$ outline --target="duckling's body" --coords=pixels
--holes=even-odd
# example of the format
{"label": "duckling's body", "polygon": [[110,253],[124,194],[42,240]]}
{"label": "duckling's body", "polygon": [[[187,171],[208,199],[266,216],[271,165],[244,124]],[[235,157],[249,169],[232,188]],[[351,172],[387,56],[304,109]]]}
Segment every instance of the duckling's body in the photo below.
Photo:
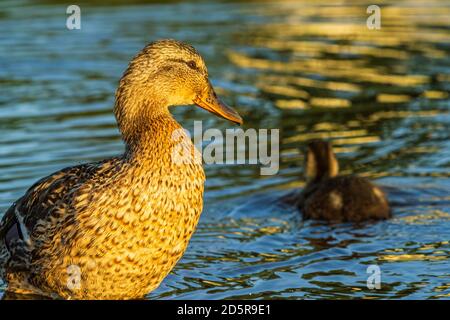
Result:
{"label": "duckling's body", "polygon": [[309,181],[300,196],[298,204],[303,215],[304,219],[313,219],[340,222],[350,221],[355,222],[369,220],[388,219],[391,215],[389,205],[385,195],[381,189],[371,183],[368,179],[352,175],[348,175],[338,176],[338,164],[333,152],[330,144],[324,141],[318,140],[313,140],[308,146],[306,172]]}
{"label": "duckling's body", "polygon": [[[205,178],[201,163],[201,158],[190,139],[166,109],[155,105],[171,105],[175,103],[164,102],[164,91],[159,97],[151,90],[146,94],[136,89],[134,70],[139,54],[133,61],[122,79],[117,93],[115,112],[126,146],[126,152],[121,156],[95,163],[85,164],[61,170],[37,182],[6,213],[0,226],[0,274],[6,278],[9,291],[48,295],[65,298],[88,299],[112,299],[139,298],[157,287],[183,254],[195,229],[202,210],[203,187]],[[167,48],[176,51],[180,54],[195,55],[192,47],[174,41],[154,43],[144,49],[166,54]],[[179,62],[173,62],[172,67],[176,69]],[[200,57],[194,57],[201,66]],[[163,70],[171,70],[163,64]],[[147,59],[156,58],[155,53]],[[143,95],[149,99],[139,99]]]}

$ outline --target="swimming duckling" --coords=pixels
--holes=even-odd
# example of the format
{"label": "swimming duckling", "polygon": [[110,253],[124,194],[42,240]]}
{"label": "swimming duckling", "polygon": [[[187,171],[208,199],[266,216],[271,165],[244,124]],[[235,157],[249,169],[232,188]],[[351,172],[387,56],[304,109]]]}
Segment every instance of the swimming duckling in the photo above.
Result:
{"label": "swimming duckling", "polygon": [[338,176],[339,166],[330,143],[320,140],[312,140],[308,145],[306,156],[306,164],[305,171],[307,179],[307,184],[300,196],[298,204],[304,219],[314,219],[341,222],[351,221],[355,222],[367,220],[388,219],[391,215],[388,202],[385,195],[381,189],[372,184],[368,179],[352,175],[348,175]]}
{"label": "swimming duckling", "polygon": [[209,82],[207,69],[202,58],[192,46],[173,40],[161,40],[149,44],[134,57],[120,80],[116,95],[114,111],[125,146],[123,155],[98,162],[79,165],[63,169],[38,181],[6,211],[0,225],[0,275],[6,279],[9,292],[45,295],[61,298],[86,299],[122,299],[139,298],[156,288],[171,270],[183,254],[196,227],[203,205],[204,174],[200,156],[185,132],[169,112],[169,106],[194,104],[228,120],[241,124],[242,120],[238,113],[220,101]]}

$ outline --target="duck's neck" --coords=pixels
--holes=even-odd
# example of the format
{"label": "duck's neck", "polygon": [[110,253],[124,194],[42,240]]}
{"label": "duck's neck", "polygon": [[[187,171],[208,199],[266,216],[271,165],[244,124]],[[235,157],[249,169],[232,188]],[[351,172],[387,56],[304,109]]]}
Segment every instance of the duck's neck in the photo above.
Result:
{"label": "duck's neck", "polygon": [[162,114],[142,122],[138,127],[137,125],[131,135],[124,136],[124,140],[126,144],[126,152],[127,156],[137,159],[142,159],[158,157],[162,154],[166,154],[170,152],[176,142],[174,136],[178,130],[183,130],[182,128],[170,113]]}
{"label": "duck's neck", "polygon": [[134,158],[145,156],[150,153],[161,152],[167,151],[173,144],[172,137],[173,131],[181,129],[181,127],[172,116],[165,105],[164,101],[136,99],[120,99],[120,96],[116,101],[115,109],[114,110],[121,134],[126,146],[126,156]]}

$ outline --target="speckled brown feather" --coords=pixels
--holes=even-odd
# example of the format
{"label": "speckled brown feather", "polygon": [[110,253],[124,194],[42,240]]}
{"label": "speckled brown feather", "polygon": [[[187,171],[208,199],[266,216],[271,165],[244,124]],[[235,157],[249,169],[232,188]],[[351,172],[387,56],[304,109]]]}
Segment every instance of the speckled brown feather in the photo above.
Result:
{"label": "speckled brown feather", "polygon": [[[95,163],[86,164],[64,169],[38,181],[6,212],[0,225],[0,273],[7,279],[9,291],[51,295],[55,297],[81,299],[120,299],[139,298],[157,287],[183,254],[195,229],[202,210],[204,175],[198,153],[191,141],[168,111],[168,106],[180,103],[186,104],[207,82],[207,74],[203,61],[192,47],[172,40],[151,43],[133,60],[124,75],[117,90],[115,112],[126,146],[124,155]],[[175,57],[184,60],[195,59],[201,71],[190,70],[176,61],[170,61]],[[17,234],[14,228],[22,218],[29,236],[29,243]],[[79,286],[71,285],[73,265],[81,271]],[[12,234],[14,238],[10,241],[7,249],[6,237]],[[161,72],[165,68],[173,71],[174,75]],[[174,156],[179,158],[185,161],[174,161]],[[176,80],[181,75],[186,81]]]}

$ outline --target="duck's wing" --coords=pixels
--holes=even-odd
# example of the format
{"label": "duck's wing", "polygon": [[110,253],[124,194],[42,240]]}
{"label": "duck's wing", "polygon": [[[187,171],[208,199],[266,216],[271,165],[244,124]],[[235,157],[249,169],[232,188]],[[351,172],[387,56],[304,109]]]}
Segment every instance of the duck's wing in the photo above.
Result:
{"label": "duck's wing", "polygon": [[77,189],[77,186],[85,182],[92,174],[97,166],[97,164],[85,164],[63,169],[52,174],[38,181],[27,190],[25,194],[14,203],[5,213],[0,223],[0,240],[4,239],[7,245],[16,239],[20,239],[26,242],[30,242],[29,235],[38,221],[50,215],[54,209],[66,202],[71,191]]}

